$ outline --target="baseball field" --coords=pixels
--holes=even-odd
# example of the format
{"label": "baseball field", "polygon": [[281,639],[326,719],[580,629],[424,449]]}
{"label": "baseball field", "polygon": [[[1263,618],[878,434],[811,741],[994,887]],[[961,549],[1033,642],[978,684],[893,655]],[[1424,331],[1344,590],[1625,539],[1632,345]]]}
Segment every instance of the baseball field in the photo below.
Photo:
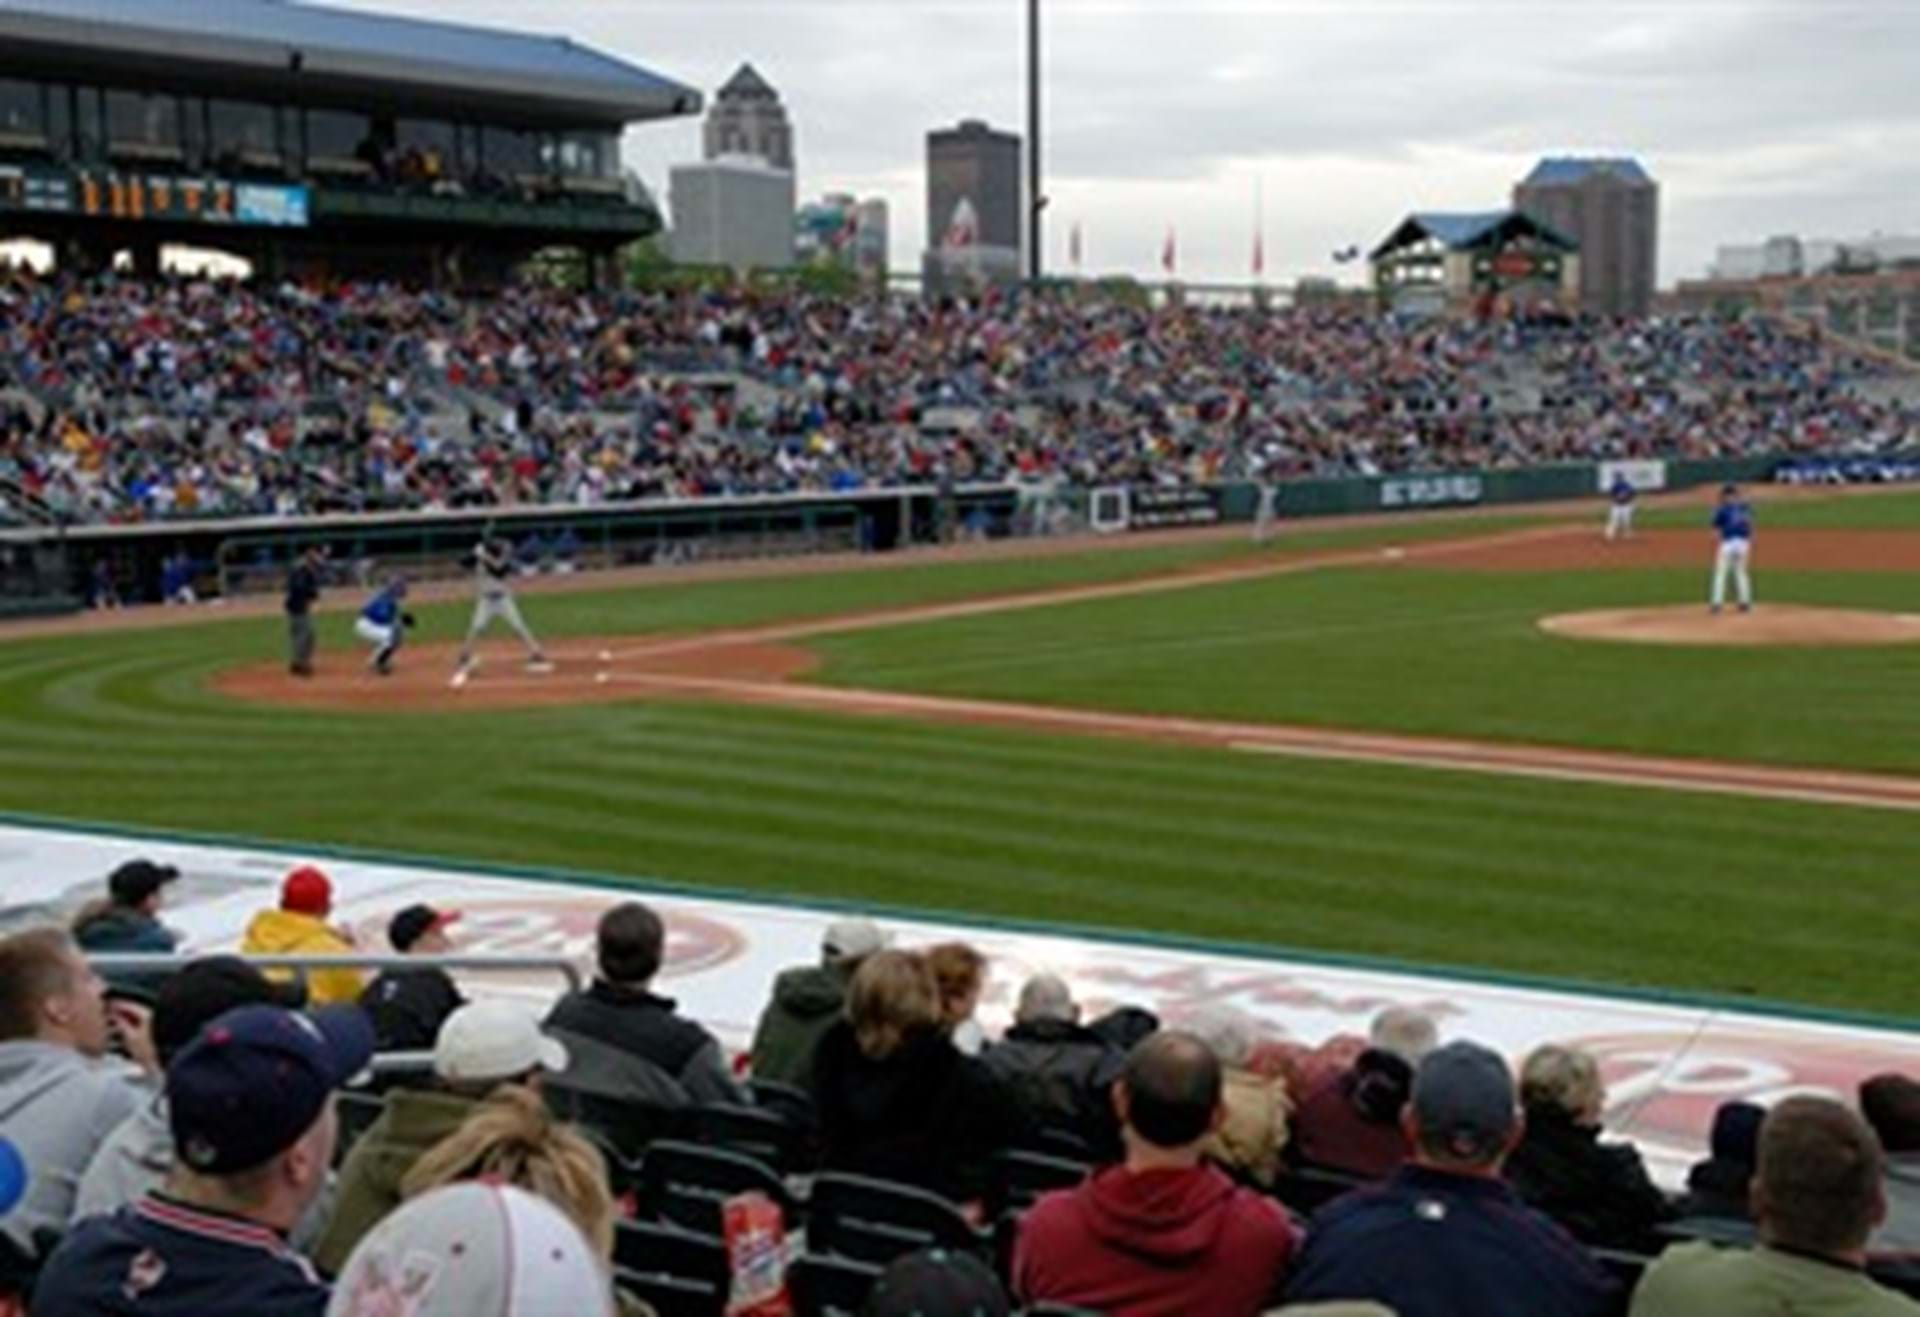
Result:
{"label": "baseball field", "polygon": [[578,578],[526,587],[520,604],[558,662],[553,674],[526,674],[503,639],[465,690],[445,683],[470,606],[457,592],[419,603],[422,625],[389,680],[368,675],[350,633],[355,592],[335,589],[315,682],[283,675],[283,625],[273,605],[155,611],[0,631],[0,810],[45,818],[618,875],[665,883],[1184,936],[1636,988],[1704,992],[1913,1018],[1920,909],[1907,868],[1920,850],[1920,495],[1762,497],[1756,546],[1757,612],[1707,617],[1704,591],[1712,546],[1698,499],[1647,510],[1631,543],[1602,545],[1594,508],[1291,527],[1264,548],[1223,536],[621,578]]}

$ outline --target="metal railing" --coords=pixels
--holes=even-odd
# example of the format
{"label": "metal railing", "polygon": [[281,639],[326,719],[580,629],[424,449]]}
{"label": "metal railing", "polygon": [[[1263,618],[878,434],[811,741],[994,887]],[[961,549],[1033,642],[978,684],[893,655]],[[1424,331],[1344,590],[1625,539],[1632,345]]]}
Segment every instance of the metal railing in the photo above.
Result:
{"label": "metal railing", "polygon": [[[570,959],[555,955],[488,955],[478,954],[420,955],[351,953],[331,954],[244,955],[240,957],[262,970],[288,970],[303,984],[309,971],[335,969],[371,970],[438,968],[449,971],[512,973],[551,972],[562,976],[569,991],[578,991],[585,985],[581,969]],[[166,971],[182,968],[201,956],[151,953],[87,953],[88,962],[99,972]]]}

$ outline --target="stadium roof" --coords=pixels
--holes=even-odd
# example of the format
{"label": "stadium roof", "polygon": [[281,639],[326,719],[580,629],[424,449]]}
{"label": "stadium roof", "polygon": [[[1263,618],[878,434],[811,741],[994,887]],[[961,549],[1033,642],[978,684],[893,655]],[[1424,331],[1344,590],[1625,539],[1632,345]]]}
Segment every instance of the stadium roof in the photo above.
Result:
{"label": "stadium roof", "polygon": [[1540,160],[1523,181],[1521,186],[1556,186],[1579,184],[1596,172],[1612,173],[1631,183],[1651,183],[1652,179],[1638,161],[1629,157],[1547,157]]}
{"label": "stadium roof", "polygon": [[550,112],[626,121],[697,112],[702,101],[698,91],[560,36],[540,35],[277,0],[0,0],[0,44],[16,67],[38,63],[33,54],[53,51],[75,59],[131,64],[151,74],[156,61],[238,72],[281,82],[296,76],[309,91],[364,91],[371,87],[454,94],[465,100],[514,101]]}
{"label": "stadium roof", "polygon": [[1371,254],[1373,260],[1428,239],[1436,240],[1450,250],[1472,249],[1492,241],[1504,242],[1516,237],[1532,237],[1567,251],[1575,251],[1577,244],[1550,226],[1513,209],[1487,212],[1419,212],[1406,217]]}

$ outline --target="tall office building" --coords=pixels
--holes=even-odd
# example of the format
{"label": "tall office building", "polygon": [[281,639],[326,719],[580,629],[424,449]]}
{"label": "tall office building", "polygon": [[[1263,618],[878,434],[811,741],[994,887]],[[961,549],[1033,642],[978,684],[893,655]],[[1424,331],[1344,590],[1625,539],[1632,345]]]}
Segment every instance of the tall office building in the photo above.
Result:
{"label": "tall office building", "polygon": [[1021,137],[996,130],[981,120],[965,120],[954,128],[929,132],[927,140],[927,254],[925,271],[931,286],[958,279],[998,281],[1019,279],[1023,269],[1024,229]]}
{"label": "tall office building", "polygon": [[1580,306],[1583,311],[1613,316],[1645,316],[1650,312],[1657,283],[1659,187],[1638,161],[1628,158],[1545,158],[1513,190],[1513,207],[1578,242],[1580,261]]}
{"label": "tall office building", "polygon": [[671,243],[674,259],[682,263],[716,265],[741,270],[789,268],[793,263],[795,196],[794,175],[751,156],[727,156],[710,162],[673,166],[670,175],[670,200],[673,222]]}
{"label": "tall office building", "polygon": [[716,95],[704,126],[704,157],[710,161],[733,156],[749,156],[759,158],[776,168],[794,172],[794,134],[778,92],[749,64],[743,64]]}

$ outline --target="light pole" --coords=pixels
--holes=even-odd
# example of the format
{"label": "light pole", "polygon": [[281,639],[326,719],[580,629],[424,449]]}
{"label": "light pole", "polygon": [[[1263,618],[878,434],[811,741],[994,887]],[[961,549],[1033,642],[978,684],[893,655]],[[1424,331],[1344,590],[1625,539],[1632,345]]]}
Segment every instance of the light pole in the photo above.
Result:
{"label": "light pole", "polygon": [[1043,211],[1047,202],[1042,190],[1041,106],[1041,45],[1040,0],[1028,0],[1028,203],[1029,207],[1028,260],[1028,278],[1036,284],[1043,276]]}

